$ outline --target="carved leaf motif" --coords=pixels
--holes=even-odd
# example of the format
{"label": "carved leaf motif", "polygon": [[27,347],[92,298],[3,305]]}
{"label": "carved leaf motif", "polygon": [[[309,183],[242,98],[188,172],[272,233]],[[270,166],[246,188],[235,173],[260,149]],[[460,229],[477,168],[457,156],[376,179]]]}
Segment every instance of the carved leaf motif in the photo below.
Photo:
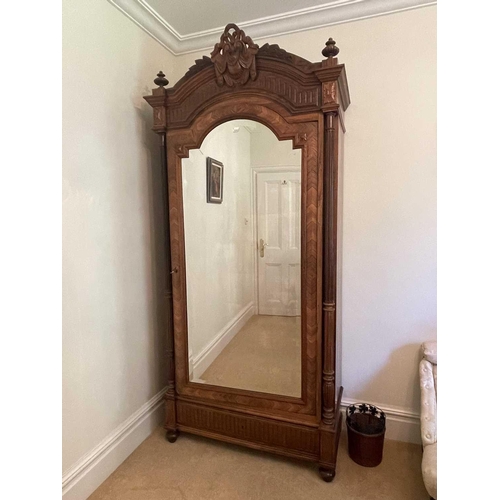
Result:
{"label": "carved leaf motif", "polygon": [[260,56],[272,58],[282,60],[291,64],[302,66],[309,66],[312,64],[304,58],[288,52],[280,47],[276,44],[269,45],[271,44],[266,43],[259,50],[258,55]]}
{"label": "carved leaf motif", "polygon": [[335,103],[336,101],[336,86],[335,82],[326,82],[324,83],[323,84],[323,101],[325,104],[330,103]]}
{"label": "carved leaf motif", "polygon": [[257,75],[255,56],[259,49],[258,45],[254,44],[251,38],[248,36],[234,24],[228,24],[225,29],[218,44],[216,44],[211,54],[211,60],[215,66],[216,77],[218,85],[222,86],[225,82],[230,88],[236,84],[242,85],[246,83],[250,77],[254,81]]}
{"label": "carved leaf motif", "polygon": [[194,75],[206,67],[211,65],[212,61],[206,56],[204,56],[200,59],[195,60],[195,64],[190,67],[184,76],[186,79],[186,77],[190,77]]}

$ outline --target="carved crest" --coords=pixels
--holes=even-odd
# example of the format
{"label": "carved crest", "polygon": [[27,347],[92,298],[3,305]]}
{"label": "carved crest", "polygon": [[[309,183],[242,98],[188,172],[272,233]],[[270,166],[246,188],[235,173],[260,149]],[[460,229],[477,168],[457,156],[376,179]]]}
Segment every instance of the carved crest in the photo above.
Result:
{"label": "carved crest", "polygon": [[242,85],[246,83],[250,77],[254,81],[257,75],[255,57],[259,49],[258,45],[254,44],[251,38],[248,36],[234,24],[228,24],[225,29],[218,44],[216,44],[211,54],[211,59],[214,64],[215,68],[217,83],[221,86],[225,83],[231,87],[237,84]]}

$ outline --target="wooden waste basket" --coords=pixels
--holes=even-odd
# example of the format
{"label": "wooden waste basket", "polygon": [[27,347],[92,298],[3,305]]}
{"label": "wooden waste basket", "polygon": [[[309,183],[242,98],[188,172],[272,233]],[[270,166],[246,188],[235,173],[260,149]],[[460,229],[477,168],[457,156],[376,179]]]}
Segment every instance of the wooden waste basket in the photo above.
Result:
{"label": "wooden waste basket", "polygon": [[347,408],[346,417],[348,433],[348,449],[350,458],[360,465],[367,467],[375,467],[381,463],[383,455],[383,449],[386,426],[386,418],[384,412],[375,406],[364,403],[357,403],[351,405]]}

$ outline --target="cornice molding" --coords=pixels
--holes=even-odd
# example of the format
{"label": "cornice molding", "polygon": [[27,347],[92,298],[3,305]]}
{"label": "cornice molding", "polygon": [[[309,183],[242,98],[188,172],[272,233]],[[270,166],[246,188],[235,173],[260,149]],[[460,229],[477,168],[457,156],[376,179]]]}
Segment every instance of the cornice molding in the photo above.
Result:
{"label": "cornice molding", "polygon": [[159,43],[175,55],[179,55],[183,53],[180,46],[180,35],[149,6],[143,0],[107,0],[113,5]]}
{"label": "cornice molding", "polygon": [[[235,20],[239,27],[243,29],[252,28],[248,31],[254,41],[261,39],[324,27],[409,10],[437,4],[437,0],[337,0],[332,2],[312,7],[243,22]],[[107,0],[117,8],[174,55],[180,55],[210,49],[219,41],[220,34],[224,31],[223,27],[193,33],[186,35],[181,35],[144,0]]]}

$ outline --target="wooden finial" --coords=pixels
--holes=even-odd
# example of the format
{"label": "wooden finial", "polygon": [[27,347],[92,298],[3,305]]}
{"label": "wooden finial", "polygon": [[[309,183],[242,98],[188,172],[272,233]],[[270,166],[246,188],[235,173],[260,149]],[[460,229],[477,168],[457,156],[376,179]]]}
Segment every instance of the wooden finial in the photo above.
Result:
{"label": "wooden finial", "polygon": [[327,58],[335,57],[339,52],[339,48],[335,45],[336,43],[332,38],[328,38],[330,39],[325,43],[325,47],[322,51],[323,56]]}
{"label": "wooden finial", "polygon": [[160,70],[158,74],[157,73],[157,77],[154,81],[154,83],[160,87],[164,87],[168,85],[169,81],[165,78],[165,74]]}

